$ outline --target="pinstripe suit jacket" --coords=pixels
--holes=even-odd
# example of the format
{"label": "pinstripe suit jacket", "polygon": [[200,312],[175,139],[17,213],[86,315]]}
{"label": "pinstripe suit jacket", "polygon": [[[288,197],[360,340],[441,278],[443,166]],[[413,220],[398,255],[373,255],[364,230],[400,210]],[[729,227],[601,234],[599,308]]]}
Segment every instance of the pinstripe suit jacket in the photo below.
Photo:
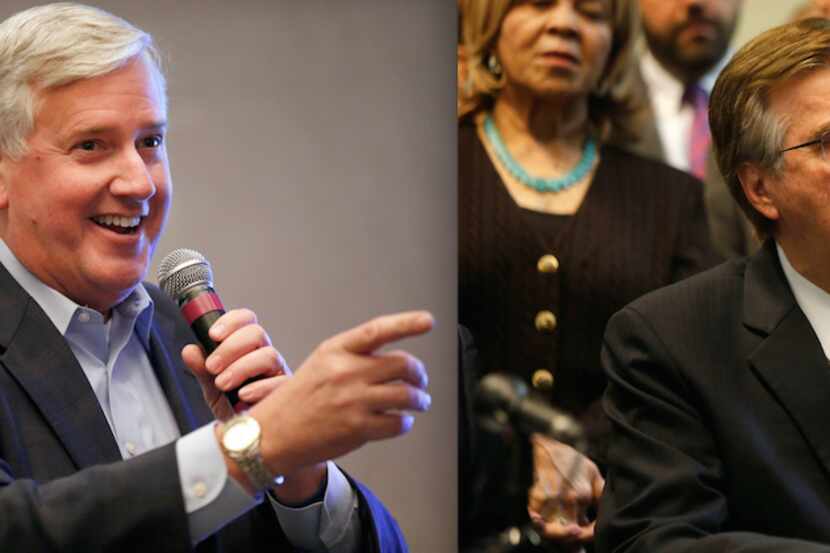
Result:
{"label": "pinstripe suit jacket", "polygon": [[643,297],[621,310],[608,324],[603,360],[609,381],[604,405],[613,427],[605,489],[599,511],[597,550],[602,553],[679,552],[688,553],[767,552],[830,553],[830,369],[820,344],[805,315],[798,306],[782,271],[772,240],[751,258],[733,261]]}

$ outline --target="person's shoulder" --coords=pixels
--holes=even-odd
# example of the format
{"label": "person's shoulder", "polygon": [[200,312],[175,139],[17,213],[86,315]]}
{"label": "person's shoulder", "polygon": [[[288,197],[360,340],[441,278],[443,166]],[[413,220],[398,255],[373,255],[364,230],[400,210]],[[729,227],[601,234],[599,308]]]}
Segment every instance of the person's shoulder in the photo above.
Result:
{"label": "person's shoulder", "polygon": [[743,313],[744,279],[747,264],[746,260],[730,260],[709,270],[646,294],[626,306],[611,318],[605,331],[605,345],[618,352],[633,351],[637,355],[647,355],[666,363],[697,378],[709,370],[729,366],[741,341]]}
{"label": "person's shoulder", "polygon": [[652,327],[683,332],[707,331],[713,323],[725,323],[739,317],[744,293],[744,280],[748,258],[738,258],[729,260],[703,272],[650,292],[628,304],[623,310],[636,313],[638,317],[648,321]]}
{"label": "person's shoulder", "polygon": [[481,161],[481,149],[483,146],[479,140],[476,122],[477,114],[474,112],[465,115],[458,120],[457,138],[458,144],[458,159],[459,171],[465,174],[469,167],[475,167],[480,165]]}
{"label": "person's shoulder", "polygon": [[467,113],[467,114],[458,119],[458,139],[463,142],[476,138],[476,122],[474,113]]}
{"label": "person's shoulder", "polygon": [[704,185],[701,181],[688,173],[673,167],[662,161],[646,157],[614,144],[605,144],[602,149],[603,156],[617,171],[630,172],[649,177],[642,180],[644,185],[660,186],[670,181],[673,185],[699,190]]}

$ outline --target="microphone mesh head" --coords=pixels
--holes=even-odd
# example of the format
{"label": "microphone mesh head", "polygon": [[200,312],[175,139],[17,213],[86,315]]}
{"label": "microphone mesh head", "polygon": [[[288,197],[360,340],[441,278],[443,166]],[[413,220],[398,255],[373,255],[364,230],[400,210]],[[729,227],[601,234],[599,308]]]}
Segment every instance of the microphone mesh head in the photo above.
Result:
{"label": "microphone mesh head", "polygon": [[186,290],[196,284],[204,284],[213,288],[213,274],[209,263],[202,254],[194,250],[183,248],[170,252],[161,262],[158,271],[158,277],[159,285],[169,296],[178,301],[180,295]]}

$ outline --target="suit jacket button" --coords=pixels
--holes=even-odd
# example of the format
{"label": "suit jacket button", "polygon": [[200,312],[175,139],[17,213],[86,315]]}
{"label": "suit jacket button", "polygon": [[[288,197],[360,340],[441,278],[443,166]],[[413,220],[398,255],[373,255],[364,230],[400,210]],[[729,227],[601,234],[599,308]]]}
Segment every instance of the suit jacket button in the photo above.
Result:
{"label": "suit jacket button", "polygon": [[538,331],[544,333],[552,333],[555,329],[557,325],[557,321],[555,315],[550,311],[545,310],[538,312],[535,318],[535,326]]}
{"label": "suit jacket button", "polygon": [[558,271],[559,265],[559,261],[554,255],[550,254],[546,254],[539,259],[537,263],[537,268],[539,272],[544,273],[554,273]]}
{"label": "suit jacket button", "polygon": [[539,369],[534,372],[532,376],[532,384],[535,389],[545,392],[550,391],[554,385],[554,378],[551,372],[545,369]]}

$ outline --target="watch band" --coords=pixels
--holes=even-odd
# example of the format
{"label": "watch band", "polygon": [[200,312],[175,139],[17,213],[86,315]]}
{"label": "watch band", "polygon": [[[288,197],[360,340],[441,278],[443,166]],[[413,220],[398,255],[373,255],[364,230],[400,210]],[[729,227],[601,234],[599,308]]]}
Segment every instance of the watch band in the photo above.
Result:
{"label": "watch band", "polygon": [[[261,430],[258,422],[245,411],[229,419],[222,427],[222,439],[219,443],[225,452],[239,467],[246,476],[252,486],[259,492],[281,485],[285,480],[282,475],[272,475],[265,466],[260,451]],[[249,443],[237,444],[232,449],[226,442],[227,433],[236,425],[244,425],[255,432],[248,437]]]}
{"label": "watch band", "polygon": [[249,480],[256,490],[260,491],[264,491],[273,487],[284,484],[284,477],[280,475],[271,476],[264,464],[257,447],[257,451],[248,456],[234,459],[240,468],[246,475]]}

